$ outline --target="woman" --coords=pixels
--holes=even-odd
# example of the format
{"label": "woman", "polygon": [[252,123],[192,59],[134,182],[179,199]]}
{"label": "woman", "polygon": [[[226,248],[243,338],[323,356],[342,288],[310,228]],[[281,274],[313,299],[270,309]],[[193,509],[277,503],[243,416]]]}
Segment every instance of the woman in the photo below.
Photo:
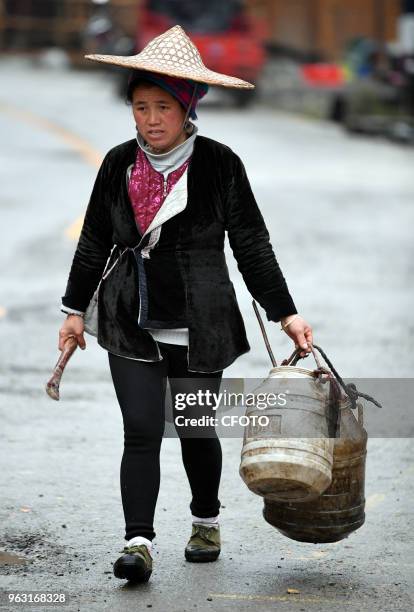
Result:
{"label": "woman", "polygon": [[[297,312],[275,257],[263,218],[253,195],[241,160],[228,146],[199,135],[195,123],[197,101],[207,93],[209,84],[245,88],[253,86],[236,78],[212,72],[204,66],[196,48],[178,25],[150,42],[140,54],[131,57],[86,56],[94,60],[118,64],[132,69],[127,95],[137,128],[137,137],[108,151],[96,179],[61,305],[68,316],[60,331],[59,349],[70,335],[75,335],[81,348],[85,348],[83,316],[107,263],[110,273],[100,285],[97,342],[108,351],[109,365],[124,424],[125,442],[120,474],[127,543],[114,566],[114,576],[135,581],[148,581],[152,570],[153,521],[160,480],[159,452],[164,430],[164,403],[168,377],[170,383],[174,416],[178,414],[174,406],[177,393],[213,392],[219,389],[224,368],[250,348],[223,252],[225,231],[247,287],[266,312],[268,320],[279,322],[304,356],[311,351],[312,329]],[[219,501],[218,494],[222,463],[221,444],[212,426],[202,429],[176,427],[191,491],[192,532],[184,553],[188,562],[214,561],[220,554]],[[209,406],[187,407],[185,417],[213,416]]]}

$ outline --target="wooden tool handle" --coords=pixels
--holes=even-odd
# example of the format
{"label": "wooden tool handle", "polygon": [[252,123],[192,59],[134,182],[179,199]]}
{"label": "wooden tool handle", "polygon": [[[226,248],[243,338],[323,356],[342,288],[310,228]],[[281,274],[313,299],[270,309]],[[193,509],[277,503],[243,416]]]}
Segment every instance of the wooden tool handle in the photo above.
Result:
{"label": "wooden tool handle", "polygon": [[64,348],[54,368],[52,376],[46,385],[46,392],[53,400],[59,400],[59,388],[61,379],[65,368],[68,362],[78,345],[75,335],[70,335],[65,342]]}

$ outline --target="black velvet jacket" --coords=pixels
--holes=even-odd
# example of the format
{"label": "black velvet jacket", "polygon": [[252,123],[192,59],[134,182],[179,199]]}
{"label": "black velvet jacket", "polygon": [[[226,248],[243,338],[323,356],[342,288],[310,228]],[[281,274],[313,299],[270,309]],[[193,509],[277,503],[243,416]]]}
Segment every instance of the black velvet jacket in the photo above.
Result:
{"label": "black velvet jacket", "polygon": [[65,294],[62,298],[63,305],[76,310],[85,311],[100,279],[113,245],[117,245],[112,254],[110,264],[128,247],[108,277],[101,283],[99,293],[98,344],[111,352],[128,358],[147,361],[159,361],[161,356],[156,342],[145,327],[189,327],[188,368],[196,372],[215,372],[229,366],[237,357],[251,350],[224,255],[225,230],[240,271],[251,295],[264,308],[268,320],[279,321],[283,317],[297,312],[269,240],[269,234],[253,194],[242,161],[229,147],[206,137],[197,136],[188,170],[187,184],[188,194],[185,208],[162,223],[159,240],[147,259],[140,254],[148,244],[151,232],[142,235],[137,227],[127,189],[126,174],[128,167],[135,162],[138,144],[134,138],[113,148],[105,156],[96,178],[71,268]]}

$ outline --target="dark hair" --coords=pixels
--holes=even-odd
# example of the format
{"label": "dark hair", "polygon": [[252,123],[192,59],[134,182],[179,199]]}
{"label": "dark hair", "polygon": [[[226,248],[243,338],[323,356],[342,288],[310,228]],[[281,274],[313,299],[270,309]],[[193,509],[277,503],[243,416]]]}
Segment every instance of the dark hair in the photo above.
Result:
{"label": "dark hair", "polygon": [[141,76],[135,78],[132,71],[129,76],[125,96],[125,102],[127,105],[131,105],[133,100],[133,94],[135,89],[142,83],[148,86],[155,86],[155,84],[150,81],[145,79]]}
{"label": "dark hair", "polygon": [[134,89],[142,83],[150,85],[154,84],[164,90],[176,100],[189,115],[191,119],[197,119],[197,117],[195,109],[199,99],[203,97],[207,92],[209,88],[207,84],[197,83],[189,79],[178,77],[173,77],[163,73],[157,74],[149,71],[137,70],[133,70],[129,77],[126,94],[126,100],[127,104],[132,104]]}

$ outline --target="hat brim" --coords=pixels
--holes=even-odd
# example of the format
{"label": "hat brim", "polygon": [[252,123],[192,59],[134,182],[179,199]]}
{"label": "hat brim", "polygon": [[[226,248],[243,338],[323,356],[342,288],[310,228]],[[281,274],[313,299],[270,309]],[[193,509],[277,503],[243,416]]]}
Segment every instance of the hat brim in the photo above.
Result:
{"label": "hat brim", "polygon": [[134,69],[141,70],[163,74],[178,78],[183,78],[211,85],[241,89],[254,89],[255,85],[241,79],[213,71],[207,68],[203,65],[196,68],[191,68],[184,65],[180,68],[169,66],[167,62],[163,67],[162,62],[153,63],[142,59],[137,56],[123,56],[90,54],[83,56],[88,60],[115,65],[134,70]]}

